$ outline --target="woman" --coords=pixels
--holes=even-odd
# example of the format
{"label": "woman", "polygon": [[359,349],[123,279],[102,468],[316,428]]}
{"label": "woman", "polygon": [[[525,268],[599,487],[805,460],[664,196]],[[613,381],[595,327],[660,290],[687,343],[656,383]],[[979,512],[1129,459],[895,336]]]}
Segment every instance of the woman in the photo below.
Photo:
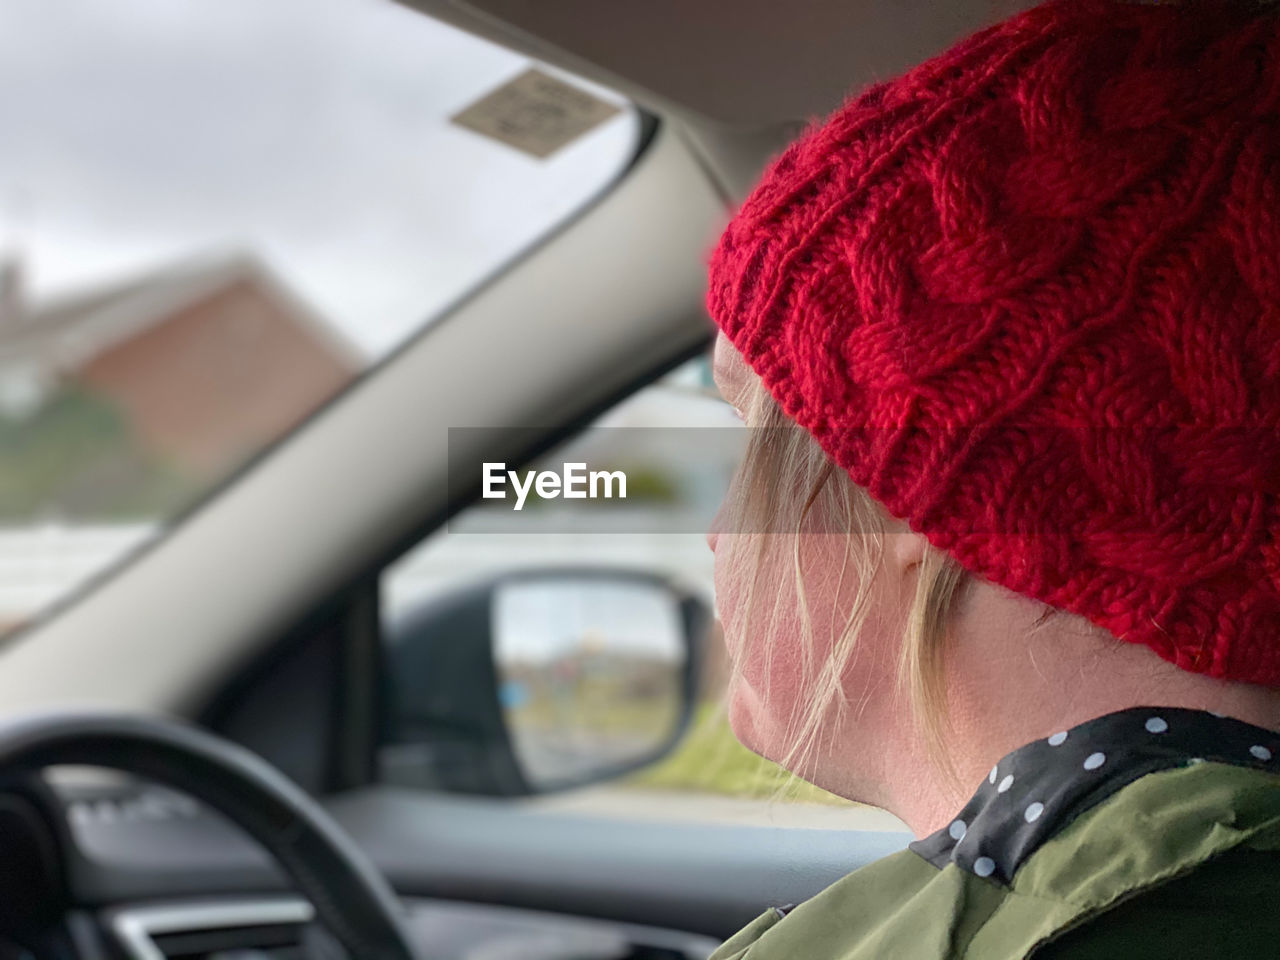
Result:
{"label": "woman", "polygon": [[744,744],[833,792],[895,811],[920,838],[907,850],[852,874],[794,910],[771,909],[718,951],[715,960],[1280,956],[1280,492],[1280,15],[1274,5],[1241,0],[1156,4],[1063,0],[1042,5],[978,34],[900,78],[871,87],[782,153],[732,221],[712,257],[709,308],[718,326],[716,381],[753,430],[747,455],[713,533],[719,603],[731,656],[730,721]]}

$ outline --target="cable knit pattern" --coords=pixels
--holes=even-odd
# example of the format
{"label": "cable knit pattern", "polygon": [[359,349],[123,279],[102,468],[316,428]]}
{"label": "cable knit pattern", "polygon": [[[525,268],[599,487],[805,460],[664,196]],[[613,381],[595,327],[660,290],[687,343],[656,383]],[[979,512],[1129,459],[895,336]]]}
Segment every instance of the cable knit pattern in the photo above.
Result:
{"label": "cable knit pattern", "polygon": [[778,157],[728,226],[710,260],[709,311],[791,418],[805,427],[854,481],[973,572],[1015,591],[1077,613],[1193,672],[1280,686],[1280,16],[1275,5],[1219,0],[1159,6],[1100,0],[1054,0],[968,38],[941,56],[853,98]]}

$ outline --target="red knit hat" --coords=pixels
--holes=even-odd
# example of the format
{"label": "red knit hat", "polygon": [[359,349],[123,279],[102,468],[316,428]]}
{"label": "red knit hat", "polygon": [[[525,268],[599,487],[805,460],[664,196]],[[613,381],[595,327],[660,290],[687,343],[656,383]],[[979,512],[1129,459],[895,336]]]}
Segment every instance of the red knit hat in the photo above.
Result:
{"label": "red knit hat", "polygon": [[782,153],[732,221],[712,256],[708,304],[713,317],[782,406],[860,486],[971,571],[1019,593],[1086,617],[1127,641],[1143,643],[1184,669],[1235,680],[1280,686],[1280,17],[1275,6],[1224,0],[1168,5],[1059,0],[986,29],[905,75],[864,91]]}

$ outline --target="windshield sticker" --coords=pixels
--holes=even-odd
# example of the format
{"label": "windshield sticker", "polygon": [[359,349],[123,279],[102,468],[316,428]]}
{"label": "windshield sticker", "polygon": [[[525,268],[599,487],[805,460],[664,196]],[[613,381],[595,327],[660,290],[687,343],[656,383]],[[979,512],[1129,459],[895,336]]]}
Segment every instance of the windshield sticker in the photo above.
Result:
{"label": "windshield sticker", "polygon": [[548,157],[620,112],[618,107],[586,91],[535,68],[531,68],[452,117],[453,123],[496,140],[538,158]]}

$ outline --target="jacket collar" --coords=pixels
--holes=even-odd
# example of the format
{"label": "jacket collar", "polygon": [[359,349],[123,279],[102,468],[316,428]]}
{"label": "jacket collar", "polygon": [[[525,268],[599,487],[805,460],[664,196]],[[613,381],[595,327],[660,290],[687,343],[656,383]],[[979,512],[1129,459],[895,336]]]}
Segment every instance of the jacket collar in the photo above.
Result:
{"label": "jacket collar", "polygon": [[950,862],[977,876],[1005,884],[1037,849],[1083,813],[1146,774],[1210,761],[1280,772],[1280,734],[1232,718],[1203,711],[1164,707],[1140,707],[1109,714],[1018,748],[997,762],[971,799],[946,827],[909,845],[911,850],[940,869]]}

